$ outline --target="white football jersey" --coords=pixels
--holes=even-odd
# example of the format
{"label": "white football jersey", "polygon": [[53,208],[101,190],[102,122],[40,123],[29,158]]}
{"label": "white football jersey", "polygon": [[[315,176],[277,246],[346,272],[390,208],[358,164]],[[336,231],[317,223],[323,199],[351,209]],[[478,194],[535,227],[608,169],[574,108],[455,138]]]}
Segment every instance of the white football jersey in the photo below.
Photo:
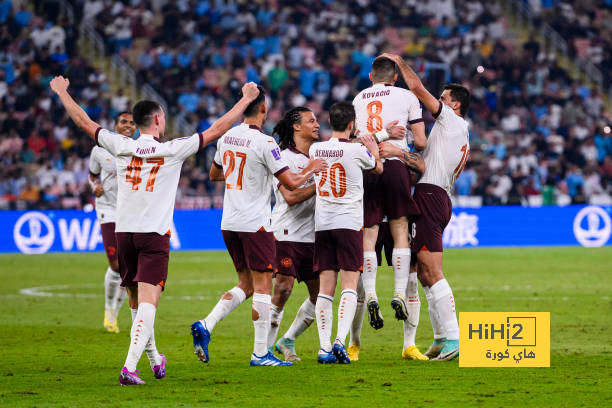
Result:
{"label": "white football jersey", "polygon": [[162,143],[149,134],[141,134],[137,140],[100,128],[96,132],[96,142],[116,158],[117,180],[118,187],[116,232],[155,232],[162,235],[168,233],[171,227],[176,193],[183,161],[198,151],[203,146],[203,138],[200,133]]}
{"label": "white football jersey", "polygon": [[412,143],[413,138],[409,125],[423,121],[422,114],[422,110],[418,98],[410,91],[399,87],[378,83],[358,93],[352,102],[356,112],[356,128],[361,135],[375,133],[383,129],[391,122],[398,120],[398,126],[404,126],[407,130],[406,138],[399,140],[389,140],[390,143],[405,150],[408,150],[407,139]]}
{"label": "white football jersey", "polygon": [[331,138],[330,140],[312,144],[309,153],[311,158],[322,158],[327,161],[328,167],[325,171],[315,174],[316,194],[315,231],[337,229],[345,229],[360,230],[363,226],[363,170],[373,170],[376,165],[376,160],[361,143],[351,143],[348,139]]}
{"label": "white football jersey", "polygon": [[425,163],[425,171],[418,183],[434,184],[444,189],[450,195],[456,179],[462,171],[469,157],[470,146],[469,141],[468,124],[462,117],[457,115],[450,107],[440,102],[440,110],[436,117],[436,121],[429,135],[426,148],[423,152],[423,156]]}
{"label": "white football jersey", "polygon": [[107,150],[95,145],[91,152],[89,160],[89,170],[91,174],[98,177],[100,182],[105,192],[99,197],[95,197],[95,209],[100,223],[108,223],[116,221],[117,187],[117,172],[115,159]]}
{"label": "white football jersey", "polygon": [[226,132],[218,141],[214,162],[216,166],[223,168],[226,186],[225,190],[221,228],[225,230],[241,232],[256,232],[262,228],[266,231],[271,231],[271,204],[272,182],[273,178],[289,168],[281,156],[280,150],[276,142],[273,138],[262,133],[258,127],[242,123]]}
{"label": "white football jersey", "polygon": [[[272,227],[275,237],[278,241],[284,241],[314,243],[315,231],[314,219],[315,209],[315,196],[296,204],[289,206],[279,189],[280,183],[275,182],[274,187],[274,191],[276,202],[275,206],[272,212]],[[281,156],[289,167],[289,170],[295,173],[299,173],[308,165],[309,157],[298,150],[291,147],[281,151]],[[299,188],[304,188],[314,184],[314,175]]]}

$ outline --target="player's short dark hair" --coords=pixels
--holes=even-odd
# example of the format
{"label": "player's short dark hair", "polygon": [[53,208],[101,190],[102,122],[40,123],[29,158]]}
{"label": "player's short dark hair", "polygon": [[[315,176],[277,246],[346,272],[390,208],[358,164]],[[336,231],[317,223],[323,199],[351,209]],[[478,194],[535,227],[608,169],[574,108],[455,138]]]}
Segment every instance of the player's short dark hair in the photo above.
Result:
{"label": "player's short dark hair", "polygon": [[119,118],[123,115],[127,114],[132,115],[132,113],[133,112],[125,110],[127,111],[123,111],[119,112],[115,118],[115,125],[119,122]]}
{"label": "player's short dark hair", "polygon": [[460,109],[461,116],[465,116],[469,107],[470,101],[470,94],[469,90],[465,87],[459,84],[453,83],[444,85],[444,90],[449,89],[451,98],[453,101],[457,101],[461,102]]}
{"label": "player's short dark hair", "polygon": [[332,130],[337,131],[345,131],[347,128],[350,122],[355,121],[356,116],[354,106],[349,102],[343,101],[333,104],[330,108],[329,115],[329,119]]}
{"label": "player's short dark hair", "polygon": [[372,62],[372,66],[371,70],[372,74],[372,79],[377,82],[387,81],[388,82],[392,82],[396,73],[396,64],[390,59],[386,57],[379,56]]}
{"label": "player's short dark hair", "polygon": [[133,119],[137,127],[141,128],[150,126],[154,114],[163,111],[161,107],[157,102],[150,100],[142,100],[135,104],[133,111]]}
{"label": "player's short dark hair", "polygon": [[[244,116],[249,117],[255,116],[259,111],[259,109],[262,103],[265,103],[265,96],[266,94],[264,88],[259,85],[256,85],[259,91],[259,95],[248,105],[244,112]],[[242,98],[242,93],[241,91],[239,97]]]}
{"label": "player's short dark hair", "polygon": [[279,143],[279,147],[284,150],[290,147],[296,148],[296,145],[294,139],[294,131],[293,124],[301,124],[302,119],[301,114],[303,112],[312,112],[308,107],[296,107],[286,112],[282,119],[277,123],[273,130],[273,134],[278,135]]}

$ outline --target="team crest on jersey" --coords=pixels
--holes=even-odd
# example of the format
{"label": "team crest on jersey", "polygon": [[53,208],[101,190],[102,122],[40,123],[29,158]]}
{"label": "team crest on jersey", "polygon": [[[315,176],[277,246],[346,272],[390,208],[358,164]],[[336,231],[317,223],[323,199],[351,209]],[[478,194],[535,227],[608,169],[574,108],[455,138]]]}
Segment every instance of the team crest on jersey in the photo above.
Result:
{"label": "team crest on jersey", "polygon": [[280,151],[278,147],[275,148],[271,150],[271,152],[276,161],[281,159]]}
{"label": "team crest on jersey", "polygon": [[292,263],[292,262],[291,258],[287,257],[283,257],[280,262],[282,266],[286,268],[291,267]]}

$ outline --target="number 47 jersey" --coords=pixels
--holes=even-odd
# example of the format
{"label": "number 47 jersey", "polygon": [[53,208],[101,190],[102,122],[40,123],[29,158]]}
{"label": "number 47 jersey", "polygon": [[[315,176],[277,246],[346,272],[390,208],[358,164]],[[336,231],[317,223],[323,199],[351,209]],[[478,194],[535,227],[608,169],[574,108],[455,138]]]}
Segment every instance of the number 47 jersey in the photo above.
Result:
{"label": "number 47 jersey", "polygon": [[203,147],[203,139],[201,134],[195,134],[189,137],[181,138],[162,143],[155,139],[152,135],[142,134],[137,140],[100,128],[96,132],[96,142],[116,158],[118,190],[116,232],[155,232],[162,235],[168,233],[171,227],[176,193],[183,161]]}
{"label": "number 47 jersey", "polygon": [[330,140],[313,144],[310,148],[309,153],[310,157],[317,159],[322,158],[327,161],[328,167],[325,171],[315,174],[316,190],[315,221],[315,230],[320,231],[336,229],[345,229],[360,230],[363,225],[363,170],[373,170],[376,165],[376,160],[361,143],[352,143],[346,139],[331,138]]}

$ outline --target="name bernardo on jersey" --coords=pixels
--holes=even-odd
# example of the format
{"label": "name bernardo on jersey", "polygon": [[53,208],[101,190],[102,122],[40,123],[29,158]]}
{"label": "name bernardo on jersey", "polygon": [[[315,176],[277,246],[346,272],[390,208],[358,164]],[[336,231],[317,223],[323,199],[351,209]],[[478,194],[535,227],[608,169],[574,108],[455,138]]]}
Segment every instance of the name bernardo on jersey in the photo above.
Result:
{"label": "name bernardo on jersey", "polygon": [[328,158],[334,158],[343,157],[345,151],[341,150],[326,150],[316,149],[315,152],[315,157]]}

